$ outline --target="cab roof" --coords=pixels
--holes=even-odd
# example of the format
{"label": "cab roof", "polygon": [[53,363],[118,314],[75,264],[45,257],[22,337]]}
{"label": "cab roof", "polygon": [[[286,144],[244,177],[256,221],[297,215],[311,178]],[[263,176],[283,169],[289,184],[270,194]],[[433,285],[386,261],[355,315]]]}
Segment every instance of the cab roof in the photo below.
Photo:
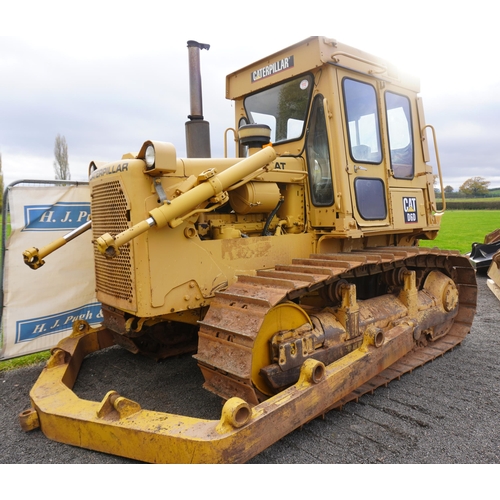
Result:
{"label": "cab roof", "polygon": [[334,39],[322,36],[313,36],[242,68],[226,76],[226,98],[234,100],[279,82],[326,65],[333,65],[342,67],[380,79],[388,81],[419,93],[420,87],[418,78],[400,72],[396,67],[385,60],[339,42]]}

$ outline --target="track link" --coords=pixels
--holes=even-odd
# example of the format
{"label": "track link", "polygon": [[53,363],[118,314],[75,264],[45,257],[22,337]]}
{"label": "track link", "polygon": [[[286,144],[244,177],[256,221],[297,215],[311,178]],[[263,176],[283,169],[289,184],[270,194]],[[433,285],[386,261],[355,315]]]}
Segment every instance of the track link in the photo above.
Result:
{"label": "track link", "polygon": [[470,330],[476,309],[477,291],[475,272],[468,259],[457,252],[415,247],[379,247],[350,253],[330,254],[312,254],[309,259],[294,259],[290,265],[276,265],[274,269],[257,271],[256,276],[239,276],[237,281],[226,290],[216,294],[204,319],[200,324],[197,360],[206,380],[205,387],[227,399],[233,396],[238,396],[255,405],[266,397],[252,385],[251,374],[252,350],[265,317],[271,308],[288,301],[296,301],[341,279],[355,280],[405,267],[423,275],[432,270],[438,270],[453,278],[459,293],[459,309],[451,330],[444,336],[424,346],[415,347],[410,353],[341,400],[333,401],[328,410],[340,407],[381,386],[386,386],[389,382],[442,355],[461,343]]}

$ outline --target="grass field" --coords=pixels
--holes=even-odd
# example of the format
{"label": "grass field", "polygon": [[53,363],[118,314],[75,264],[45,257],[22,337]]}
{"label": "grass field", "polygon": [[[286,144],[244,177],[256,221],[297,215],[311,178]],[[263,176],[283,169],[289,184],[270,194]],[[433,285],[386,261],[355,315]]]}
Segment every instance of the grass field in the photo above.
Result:
{"label": "grass field", "polygon": [[420,241],[421,246],[430,247],[436,247],[448,250],[458,250],[462,253],[468,253],[471,249],[472,243],[477,242],[482,243],[486,234],[500,228],[500,211],[494,210],[452,210],[444,213],[441,223],[441,227],[437,239],[430,241]]}

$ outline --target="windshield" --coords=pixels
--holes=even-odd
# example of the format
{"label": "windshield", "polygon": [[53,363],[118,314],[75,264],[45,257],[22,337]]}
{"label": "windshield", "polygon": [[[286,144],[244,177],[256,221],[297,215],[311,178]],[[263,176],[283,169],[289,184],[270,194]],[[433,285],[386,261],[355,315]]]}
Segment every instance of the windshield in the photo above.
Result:
{"label": "windshield", "polygon": [[265,124],[271,128],[271,142],[275,143],[299,139],[303,134],[312,88],[312,78],[309,74],[256,93],[245,98],[244,105],[251,123]]}

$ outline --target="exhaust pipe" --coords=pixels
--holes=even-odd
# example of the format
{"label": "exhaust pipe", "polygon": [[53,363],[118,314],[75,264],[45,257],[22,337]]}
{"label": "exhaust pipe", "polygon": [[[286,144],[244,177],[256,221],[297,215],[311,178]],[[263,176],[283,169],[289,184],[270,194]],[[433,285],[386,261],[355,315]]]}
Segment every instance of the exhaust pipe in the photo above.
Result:
{"label": "exhaust pipe", "polygon": [[189,71],[190,93],[190,110],[189,121],[185,123],[186,137],[186,149],[188,158],[211,158],[209,122],[204,121],[202,101],[202,91],[200,65],[200,50],[204,49],[209,50],[210,45],[199,43],[190,39],[187,43],[189,54]]}

